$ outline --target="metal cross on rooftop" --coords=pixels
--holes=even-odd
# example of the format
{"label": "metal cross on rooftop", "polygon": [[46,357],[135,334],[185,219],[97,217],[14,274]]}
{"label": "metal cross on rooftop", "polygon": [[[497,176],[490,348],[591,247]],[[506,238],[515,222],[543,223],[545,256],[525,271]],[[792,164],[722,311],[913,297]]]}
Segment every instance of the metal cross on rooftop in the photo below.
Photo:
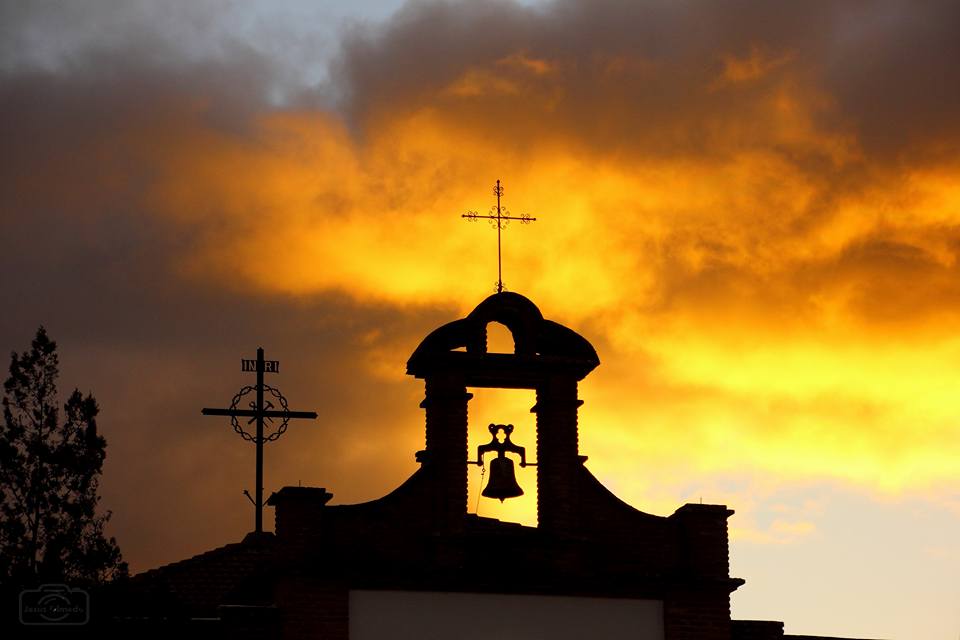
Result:
{"label": "metal cross on rooftop", "polygon": [[[256,477],[255,500],[245,489],[244,493],[255,506],[255,533],[262,534],[263,480],[263,444],[277,439],[285,432],[290,419],[317,419],[317,413],[313,412],[290,411],[285,397],[275,388],[265,384],[263,380],[264,373],[279,373],[279,360],[264,360],[264,348],[258,348],[256,360],[242,359],[242,372],[256,372],[256,386],[244,386],[234,397],[229,409],[203,408],[201,414],[211,416],[229,416],[234,430],[246,440],[256,443]],[[268,435],[264,435],[264,420],[273,423],[274,418],[281,419],[280,425]],[[256,392],[256,401],[249,402],[249,409],[238,409],[242,398],[252,392]],[[256,431],[253,435],[245,430],[238,419],[241,417],[249,418],[248,425],[256,421]],[[271,400],[264,401],[265,392],[274,398],[279,404],[279,411]]]}
{"label": "metal cross on rooftop", "polygon": [[526,214],[522,214],[518,217],[511,216],[506,208],[501,205],[501,200],[504,190],[500,180],[497,179],[493,192],[497,199],[496,207],[491,206],[489,213],[483,216],[474,211],[469,211],[461,216],[471,221],[475,221],[479,219],[488,219],[491,225],[497,229],[498,249],[498,280],[496,289],[497,293],[503,292],[501,245],[501,232],[508,225],[510,220],[518,220],[523,224],[527,224],[537,219]]}

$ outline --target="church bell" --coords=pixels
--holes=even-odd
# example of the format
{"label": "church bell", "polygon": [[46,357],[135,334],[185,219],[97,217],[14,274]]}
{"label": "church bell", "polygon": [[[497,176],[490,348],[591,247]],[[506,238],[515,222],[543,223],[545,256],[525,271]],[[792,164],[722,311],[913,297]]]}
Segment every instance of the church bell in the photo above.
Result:
{"label": "church bell", "polygon": [[[492,437],[489,443],[478,446],[477,453],[477,460],[469,463],[484,466],[484,454],[496,452],[498,455],[490,462],[490,476],[486,486],[481,492],[481,496],[499,499],[501,502],[506,499],[525,494],[517,482],[514,461],[506,456],[507,452],[519,455],[521,461],[519,466],[524,467],[533,464],[526,461],[525,448],[511,442],[510,436],[514,428],[512,424],[490,424],[488,428]],[[499,431],[503,431],[503,440],[498,439]]]}
{"label": "church bell", "polygon": [[490,477],[486,486],[482,492],[482,496],[499,499],[502,503],[503,499],[521,496],[524,492],[517,482],[515,472],[514,461],[504,456],[493,458],[490,464]]}

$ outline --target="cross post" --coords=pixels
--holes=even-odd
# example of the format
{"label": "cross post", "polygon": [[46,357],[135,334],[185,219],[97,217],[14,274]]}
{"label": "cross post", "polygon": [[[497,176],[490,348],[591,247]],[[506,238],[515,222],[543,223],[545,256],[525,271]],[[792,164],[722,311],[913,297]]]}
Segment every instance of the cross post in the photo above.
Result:
{"label": "cross post", "polygon": [[[230,409],[202,408],[202,415],[230,417],[234,430],[246,440],[254,442],[256,449],[256,476],[255,499],[251,498],[255,508],[255,533],[262,534],[263,480],[263,444],[277,439],[285,432],[289,419],[315,419],[319,416],[314,412],[290,411],[287,406],[286,399],[275,388],[264,384],[264,373],[279,373],[279,362],[264,360],[264,349],[259,347],[255,361],[246,359],[242,360],[242,370],[248,372],[255,368],[256,376],[256,387],[243,387],[234,397]],[[238,409],[237,405],[242,397],[252,391],[256,391],[256,402],[249,402],[250,409]],[[274,417],[282,419],[280,426],[268,436],[264,437],[264,420],[272,422]],[[246,423],[256,422],[255,435],[247,433],[239,423],[239,417],[251,418]],[[275,409],[272,401],[263,402],[265,390],[274,396],[280,403],[280,410]],[[248,498],[250,493],[244,491]]]}
{"label": "cross post", "polygon": [[497,228],[498,254],[498,270],[497,293],[503,292],[502,269],[501,231],[506,228],[510,220],[519,220],[523,225],[538,220],[526,214],[517,217],[509,215],[509,211],[501,205],[501,200],[504,190],[500,180],[497,179],[493,192],[497,199],[496,207],[491,207],[488,215],[481,215],[474,211],[469,211],[460,217],[473,221],[480,219],[488,219],[491,225]]}

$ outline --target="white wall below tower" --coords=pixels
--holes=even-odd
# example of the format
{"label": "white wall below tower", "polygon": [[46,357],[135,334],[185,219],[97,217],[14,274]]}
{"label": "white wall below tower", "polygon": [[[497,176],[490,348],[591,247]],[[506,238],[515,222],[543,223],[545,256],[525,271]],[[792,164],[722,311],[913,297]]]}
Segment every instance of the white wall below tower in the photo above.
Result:
{"label": "white wall below tower", "polygon": [[349,597],[349,636],[351,640],[452,640],[639,640],[664,640],[662,601],[614,598],[431,592],[353,590]]}

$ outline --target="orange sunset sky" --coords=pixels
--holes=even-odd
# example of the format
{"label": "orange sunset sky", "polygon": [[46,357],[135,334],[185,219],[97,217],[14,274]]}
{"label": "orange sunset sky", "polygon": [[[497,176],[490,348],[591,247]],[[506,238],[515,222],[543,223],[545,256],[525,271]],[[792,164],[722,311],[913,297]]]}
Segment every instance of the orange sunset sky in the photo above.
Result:
{"label": "orange sunset sky", "polygon": [[[700,500],[731,506],[731,574],[748,581],[732,598],[734,618],[785,620],[787,632],[914,640],[957,639],[960,629],[960,8],[956,2],[586,1],[520,2],[101,1],[0,3],[0,270],[3,280],[0,349],[22,351],[40,323],[61,346],[61,390],[93,391],[102,408],[100,427],[108,442],[102,506],[113,511],[110,529],[135,573],[237,540],[253,526],[243,488],[253,490],[253,450],[221,419],[200,417],[202,406],[224,406],[248,378],[237,362],[261,345],[282,367],[274,382],[297,410],[317,410],[319,421],[297,423],[266,449],[265,492],[295,483],[326,487],[340,504],[377,498],[415,470],[414,452],[423,446],[422,384],[404,375],[405,360],[430,329],[467,314],[496,284],[496,234],[488,225],[460,219],[467,210],[489,211],[494,179],[503,179],[507,209],[539,218],[503,232],[504,284],[594,343],[603,364],[581,384],[580,443],[592,472],[628,503],[659,516]],[[486,438],[486,422],[513,422],[516,443],[533,448],[532,393],[479,391],[471,407],[471,448]],[[534,523],[534,473],[519,475],[529,495],[513,503],[479,502],[480,514]],[[477,470],[471,470],[470,512],[476,509]]]}

